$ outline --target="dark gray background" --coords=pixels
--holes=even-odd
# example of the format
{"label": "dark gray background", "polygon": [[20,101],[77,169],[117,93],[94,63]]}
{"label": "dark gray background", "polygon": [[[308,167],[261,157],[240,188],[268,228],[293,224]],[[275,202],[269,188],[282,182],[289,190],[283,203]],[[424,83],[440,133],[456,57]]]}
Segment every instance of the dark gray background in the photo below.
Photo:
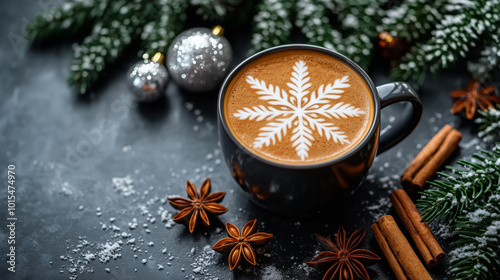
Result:
{"label": "dark gray background", "polygon": [[[0,170],[2,181],[0,191],[1,250],[0,279],[70,279],[71,261],[59,257],[81,259],[81,253],[73,253],[83,239],[91,243],[83,248],[96,253],[98,244],[118,241],[112,230],[101,230],[102,223],[110,225],[109,217],[116,217],[114,224],[137,240],[135,246],[139,250],[134,252],[131,245],[122,245],[121,257],[103,264],[96,260],[84,265],[85,270],[93,269],[93,273],[76,273],[79,279],[281,279],[271,277],[278,275],[285,279],[321,279],[323,272],[304,267],[303,263],[315,257],[321,248],[314,238],[314,233],[327,235],[336,233],[339,224],[343,224],[349,234],[361,227],[367,229],[367,237],[361,246],[382,255],[368,227],[379,217],[387,213],[394,214],[388,202],[388,193],[399,187],[398,178],[406,166],[438,129],[449,122],[464,134],[460,150],[449,162],[472,153],[486,145],[476,138],[476,128],[461,117],[448,114],[453,101],[448,95],[450,91],[464,86],[468,77],[463,69],[447,71],[425,81],[419,90],[424,106],[424,115],[418,128],[403,142],[377,158],[368,179],[355,195],[346,210],[326,217],[303,220],[277,216],[255,207],[231,180],[218,152],[216,120],[216,92],[194,94],[179,90],[173,82],[168,85],[166,99],[154,105],[138,105],[132,102],[125,83],[125,72],[136,61],[134,50],[110,72],[108,77],[90,96],[80,97],[65,82],[72,57],[71,41],[43,47],[31,47],[22,37],[22,26],[52,1],[19,0],[0,3],[0,70],[0,132]],[[174,215],[176,210],[161,202],[169,195],[185,195],[185,181],[192,180],[198,188],[205,177],[212,177],[212,191],[227,191],[223,204],[229,208],[228,212],[213,221],[213,227],[190,234],[184,225],[176,225],[167,230],[157,211],[162,207]],[[258,260],[256,268],[245,264],[234,272],[229,272],[226,254],[209,257],[203,274],[194,273],[192,265],[203,254],[203,248],[226,236],[223,224],[230,221],[241,228],[247,220],[259,219],[259,230],[273,233],[274,237]],[[16,165],[16,274],[8,272],[6,262],[7,238],[7,164]],[[234,65],[243,60],[249,48],[250,33],[230,30],[226,33],[235,50]],[[367,268],[372,279],[391,279],[393,275],[386,260]],[[113,187],[112,178],[128,176],[133,180],[135,193],[128,196]],[[389,81],[387,63],[379,62],[370,72],[376,85]],[[430,271],[437,279],[445,279],[446,262]],[[109,127],[90,143],[86,135],[100,129],[104,120]],[[397,110],[384,110],[384,122],[397,119]],[[442,225],[431,225],[436,230],[441,230],[437,238],[448,249],[449,239],[442,238]],[[130,230],[127,224],[137,217],[138,229]],[[146,211],[156,219],[155,223],[148,222]],[[86,152],[75,158],[77,150],[86,148]],[[97,215],[96,207],[101,207],[102,216]],[[141,259],[150,257],[146,265],[142,264]],[[149,233],[145,232],[144,223],[148,224]],[[157,264],[164,266],[164,270],[158,270]]]}

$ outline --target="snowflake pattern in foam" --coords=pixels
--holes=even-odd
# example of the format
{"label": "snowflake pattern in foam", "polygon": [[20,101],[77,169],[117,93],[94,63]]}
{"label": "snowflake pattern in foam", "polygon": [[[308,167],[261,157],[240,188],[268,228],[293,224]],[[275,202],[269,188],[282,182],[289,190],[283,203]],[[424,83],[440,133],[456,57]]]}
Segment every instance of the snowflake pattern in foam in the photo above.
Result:
{"label": "snowflake pattern in foam", "polygon": [[366,112],[351,105],[342,102],[334,103],[332,101],[340,98],[345,88],[350,87],[348,75],[335,80],[333,84],[321,85],[312,93],[308,90],[311,86],[308,69],[304,61],[300,60],[293,66],[291,81],[286,84],[290,88],[288,92],[270,84],[267,86],[265,82],[248,75],[246,80],[256,92],[262,100],[266,100],[270,106],[259,105],[251,108],[245,107],[233,115],[241,120],[269,121],[260,131],[253,144],[253,148],[260,148],[274,144],[285,136],[288,130],[292,130],[291,142],[301,160],[305,160],[314,139],[312,131],[317,131],[320,136],[337,143],[344,144],[350,143],[344,132],[327,119],[337,119],[360,116]]}

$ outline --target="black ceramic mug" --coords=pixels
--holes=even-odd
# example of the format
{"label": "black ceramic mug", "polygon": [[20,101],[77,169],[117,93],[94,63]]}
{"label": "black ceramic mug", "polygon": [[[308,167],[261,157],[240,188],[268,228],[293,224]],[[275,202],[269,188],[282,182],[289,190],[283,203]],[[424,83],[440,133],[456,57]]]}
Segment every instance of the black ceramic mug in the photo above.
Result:
{"label": "black ceramic mug", "polygon": [[[295,215],[324,209],[345,201],[363,182],[376,155],[389,149],[410,134],[419,122],[422,114],[422,105],[417,95],[409,85],[401,82],[391,83],[376,87],[362,68],[346,57],[334,51],[311,45],[292,44],[271,48],[251,56],[241,63],[228,75],[221,88],[218,101],[218,130],[223,157],[234,179],[256,204],[272,212]],[[235,135],[228,122],[227,106],[228,90],[234,79],[241,79],[241,73],[263,58],[285,55],[294,51],[315,54],[332,58],[357,76],[365,84],[370,103],[370,119],[364,133],[353,146],[339,155],[321,162],[305,163],[299,161],[287,163],[263,156],[244,143],[241,136]],[[296,63],[292,71],[297,83],[288,85],[296,89],[300,87],[308,96],[303,95],[291,96],[298,91],[286,91],[271,87],[271,83],[265,84],[264,79],[259,80],[247,75],[247,82],[253,84],[254,93],[263,95],[262,99],[276,98],[272,106],[249,106],[248,113],[239,110],[239,117],[254,121],[268,121],[268,127],[259,129],[265,134],[269,127],[277,126],[276,119],[283,123],[288,114],[277,118],[279,107],[279,99],[297,103],[297,98],[303,98],[305,104],[313,99],[318,100],[320,93],[325,94],[329,89],[332,93],[330,98],[325,98],[321,106],[325,106],[326,102],[341,100],[341,92],[348,86],[341,83],[349,80],[340,78],[314,92],[310,84],[309,88],[304,84],[314,77],[307,68],[307,60]],[[380,121],[381,109],[396,102],[406,103],[402,114],[391,125],[384,128],[381,134]],[[297,142],[297,130],[293,127],[294,123],[290,122],[282,134],[266,142],[270,147],[287,135]],[[300,151],[302,143],[293,142],[294,148],[303,160],[309,150],[314,148],[315,142],[311,138],[303,140],[305,147]],[[320,115],[311,113],[311,118],[315,117],[324,122],[327,117],[333,117],[327,114]],[[265,96],[264,90],[276,91],[276,97]],[[249,114],[261,110],[266,112],[261,118]],[[246,102],[243,94],[241,98],[233,98],[231,102]],[[309,132],[316,127],[311,123],[305,122],[305,126],[309,125]],[[356,117],[354,106],[350,112]],[[334,103],[324,108],[334,108]],[[249,94],[249,90],[245,90],[245,94]],[[335,90],[336,85],[340,88]]]}

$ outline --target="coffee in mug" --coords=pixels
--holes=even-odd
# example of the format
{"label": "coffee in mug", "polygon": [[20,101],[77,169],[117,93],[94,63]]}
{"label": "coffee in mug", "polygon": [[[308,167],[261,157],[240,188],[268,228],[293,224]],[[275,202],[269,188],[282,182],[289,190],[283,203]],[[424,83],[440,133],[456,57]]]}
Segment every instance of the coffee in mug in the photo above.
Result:
{"label": "coffee in mug", "polygon": [[326,54],[305,50],[291,50],[273,54],[257,59],[241,70],[229,84],[224,102],[225,118],[232,133],[241,144],[256,154],[269,160],[287,164],[311,164],[325,162],[340,156],[359,144],[368,131],[373,120],[374,101],[367,85],[361,76],[341,61]]}

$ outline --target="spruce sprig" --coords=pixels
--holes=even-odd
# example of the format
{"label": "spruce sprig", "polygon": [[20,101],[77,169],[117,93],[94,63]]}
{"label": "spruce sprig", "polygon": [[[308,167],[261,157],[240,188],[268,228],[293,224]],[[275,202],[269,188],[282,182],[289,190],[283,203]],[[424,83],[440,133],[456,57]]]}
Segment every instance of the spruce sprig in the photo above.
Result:
{"label": "spruce sprig", "polygon": [[439,219],[452,225],[454,233],[458,235],[459,239],[450,245],[455,248],[450,252],[450,272],[454,274],[456,279],[492,280],[500,271],[499,251],[500,243],[500,142],[490,151],[483,150],[471,156],[476,160],[463,160],[457,161],[461,168],[447,167],[452,174],[444,172],[439,173],[444,179],[428,182],[434,187],[421,192],[421,197],[416,204],[422,214],[422,221],[430,222]]}
{"label": "spruce sprig", "polygon": [[336,50],[342,52],[343,48],[342,41],[342,37],[341,33],[334,29],[330,23],[328,16],[326,7],[322,4],[321,0],[305,0],[301,1],[297,1],[295,7],[296,18],[295,19],[295,24],[302,32],[311,44],[322,46],[326,48]]}
{"label": "spruce sprig", "polygon": [[472,155],[478,162],[474,162],[467,160],[459,160],[457,163],[463,168],[447,167],[452,173],[441,172],[437,173],[444,179],[429,182],[430,185],[434,187],[421,192],[421,197],[417,202],[416,206],[421,210],[423,221],[430,222],[436,219],[440,219],[447,223],[453,223],[464,211],[468,212],[474,207],[485,204],[490,194],[496,191],[500,188],[500,143],[491,151],[483,150],[479,153]]}
{"label": "spruce sprig", "polygon": [[[324,0],[306,0],[296,2],[296,17],[295,24],[307,38],[310,43],[332,49],[344,54],[366,70],[371,62],[374,46],[371,39],[376,35],[379,21],[383,14],[381,7],[387,0],[381,0],[374,1],[366,0],[341,1],[339,0],[332,1],[332,5],[326,5]],[[341,27],[342,33],[334,28],[335,23],[329,21],[329,11],[334,13]]]}
{"label": "spruce sprig", "polygon": [[30,22],[26,26],[24,32],[25,37],[35,42],[45,42],[50,40],[74,38],[82,33],[82,31],[90,31],[97,19],[101,18],[109,6],[110,0],[69,0],[62,5],[53,7],[48,11],[37,16]]}
{"label": "spruce sprig", "polygon": [[339,50],[358,64],[364,69],[368,69],[372,59],[374,46],[373,40],[377,35],[377,28],[380,24],[381,19],[385,14],[384,10],[381,8],[388,0],[354,0],[348,1],[338,0],[334,0],[336,13],[340,25],[344,31],[342,45]]}
{"label": "spruce sprig", "polygon": [[479,0],[477,1],[456,1],[454,4],[448,3],[443,18],[432,32],[432,36],[428,41],[416,44],[408,53],[403,56],[399,64],[391,73],[391,77],[396,80],[415,81],[422,82],[428,71],[434,73],[441,69],[446,69],[455,64],[458,60],[467,56],[470,50],[476,46],[479,42],[496,33],[496,28],[500,23],[500,0]]}
{"label": "spruce sprig", "polygon": [[390,30],[393,35],[413,40],[427,36],[434,29],[436,24],[442,19],[442,15],[445,10],[446,5],[450,1],[446,0],[437,0],[433,1],[423,0],[408,0],[401,3],[402,4],[386,11],[386,17],[382,18],[382,23],[379,27],[379,32]]}
{"label": "spruce sprig", "polygon": [[[292,22],[298,27],[310,44],[317,45],[343,53],[357,63],[363,68],[367,69],[371,61],[374,46],[372,40],[377,33],[377,26],[384,13],[381,8],[388,0],[356,0],[350,1],[332,0],[303,0],[299,1],[281,0],[262,0],[257,7],[257,13],[254,18],[254,24],[252,38],[252,53],[271,47],[289,42],[292,29]],[[330,21],[332,13],[338,22]],[[335,28],[338,24],[342,33]]]}
{"label": "spruce sprig", "polygon": [[252,43],[251,53],[255,53],[268,48],[290,42],[290,36],[292,29],[292,16],[293,0],[263,0],[257,7],[257,12],[253,18]]}
{"label": "spruce sprig", "polygon": [[487,203],[473,211],[457,219],[454,232],[459,235],[459,239],[451,244],[455,249],[450,252],[450,262],[454,264],[450,270],[454,275],[456,279],[494,279],[500,272],[500,260],[499,256],[500,248],[500,191],[498,190],[490,195]]}
{"label": "spruce sprig", "polygon": [[70,67],[68,83],[74,86],[78,92],[84,94],[94,87],[102,78],[112,64],[122,57],[125,49],[134,43],[142,42],[143,47],[147,53],[166,52],[167,47],[176,35],[181,32],[186,20],[186,10],[189,5],[196,5],[198,13],[222,15],[228,11],[230,5],[237,3],[241,0],[194,0],[190,2],[186,0],[69,0],[67,2],[44,13],[38,15],[27,26],[25,30],[26,37],[33,41],[41,43],[51,40],[63,38],[71,38],[90,33],[81,44],[75,47],[74,59]]}
{"label": "spruce sprig", "polygon": [[[196,13],[205,20],[222,20],[228,12],[232,11],[242,0],[191,0],[191,5],[196,7]],[[186,2],[188,0],[183,0]]]}
{"label": "spruce sprig", "polygon": [[80,94],[84,94],[93,87],[108,67],[116,61],[122,54],[125,49],[134,41],[139,40],[139,35],[149,18],[152,7],[149,2],[139,0],[129,1],[123,0],[110,3],[110,8],[104,16],[105,20],[97,22],[89,36],[85,38],[82,44],[75,47],[75,56],[70,68],[70,74],[68,78],[68,83],[76,88]]}
{"label": "spruce sprig", "polygon": [[159,10],[158,15],[151,21],[144,26],[144,29],[141,35],[142,44],[145,49],[144,53],[148,53],[150,57],[159,51],[165,55],[170,44],[173,40],[182,30],[187,18],[186,14],[186,10],[188,6],[188,2],[185,0],[155,0],[155,8]]}
{"label": "spruce sprig", "polygon": [[478,136],[483,138],[486,141],[490,141],[500,136],[500,104],[497,104],[497,108],[490,108],[487,112],[480,110],[478,111],[481,117],[475,120],[476,123],[481,124],[480,129],[481,130],[478,134]]}
{"label": "spruce sprig", "polygon": [[474,61],[469,61],[467,66],[468,70],[474,78],[484,82],[490,77],[489,74],[493,72],[497,67],[500,63],[500,30],[497,30],[497,34],[492,34],[491,39],[484,41],[484,49],[480,53],[479,57]]}

